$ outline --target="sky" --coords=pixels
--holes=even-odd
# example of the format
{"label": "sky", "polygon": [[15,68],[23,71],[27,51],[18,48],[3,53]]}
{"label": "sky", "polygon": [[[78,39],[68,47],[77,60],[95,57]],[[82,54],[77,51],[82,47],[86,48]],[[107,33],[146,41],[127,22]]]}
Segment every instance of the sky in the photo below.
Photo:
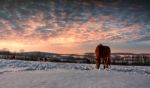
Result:
{"label": "sky", "polygon": [[148,4],[148,0],[1,0],[0,3],[0,50],[6,49],[15,52],[22,50],[27,51],[37,51],[58,53],[67,54],[82,54],[88,52],[94,52],[97,45],[101,43],[101,44],[106,45],[110,47],[112,52],[117,52],[140,53],[150,53],[150,9]]}

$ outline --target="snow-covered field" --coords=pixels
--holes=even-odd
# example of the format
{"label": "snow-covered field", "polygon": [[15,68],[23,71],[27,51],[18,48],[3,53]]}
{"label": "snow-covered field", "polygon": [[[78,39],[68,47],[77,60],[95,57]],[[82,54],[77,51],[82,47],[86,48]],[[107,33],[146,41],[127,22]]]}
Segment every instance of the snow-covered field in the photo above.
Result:
{"label": "snow-covered field", "polygon": [[111,69],[108,71],[102,69],[98,70],[94,69],[95,65],[93,64],[87,64],[67,63],[62,63],[42,62],[23,61],[17,60],[5,60],[1,59],[0,62],[0,88],[150,88],[150,67],[142,66],[111,66]]}

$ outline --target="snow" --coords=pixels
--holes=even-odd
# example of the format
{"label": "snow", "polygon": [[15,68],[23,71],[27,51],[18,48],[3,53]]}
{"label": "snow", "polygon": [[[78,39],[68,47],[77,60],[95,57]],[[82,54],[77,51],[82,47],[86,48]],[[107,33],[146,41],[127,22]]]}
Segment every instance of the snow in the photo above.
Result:
{"label": "snow", "polygon": [[[69,69],[84,70],[90,70],[94,69],[94,66],[93,65],[85,64],[68,63],[59,63],[47,62],[43,62],[29,61],[13,60],[7,60],[1,59],[0,62],[0,69],[7,69],[7,71],[9,67],[9,71],[14,71],[14,68],[16,72],[17,68],[19,70],[26,70],[24,71],[31,70],[44,70],[59,69],[67,69],[71,70]],[[13,69],[10,69],[11,68]]]}
{"label": "snow", "polygon": [[[95,69],[95,65],[93,64],[85,64],[69,63],[61,63],[45,62],[41,62],[29,61],[13,60],[8,60],[0,59],[0,72],[6,71],[7,72],[23,71],[27,71],[40,70],[49,71],[47,70],[59,69],[74,70],[93,70]],[[148,66],[111,66],[110,72],[111,71],[122,72],[126,73],[137,74],[147,75],[150,76],[150,67]],[[101,67],[102,69],[102,66]]]}
{"label": "snow", "polygon": [[42,62],[25,61],[15,60],[7,60],[1,59],[0,62],[0,88],[149,88],[150,86],[150,67],[146,66],[111,66],[111,68],[109,71],[101,69],[100,70],[96,70],[94,64],[87,64],[67,63],[62,63]]}

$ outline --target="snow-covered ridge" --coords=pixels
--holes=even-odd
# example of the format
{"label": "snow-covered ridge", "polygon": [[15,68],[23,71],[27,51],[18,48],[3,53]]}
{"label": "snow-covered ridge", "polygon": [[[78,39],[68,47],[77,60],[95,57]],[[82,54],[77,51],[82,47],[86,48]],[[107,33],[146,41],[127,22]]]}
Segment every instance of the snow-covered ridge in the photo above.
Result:
{"label": "snow-covered ridge", "polygon": [[[0,62],[0,73],[8,72],[25,71],[41,70],[42,70],[46,71],[56,69],[54,70],[58,69],[73,70],[95,70],[95,67],[94,69],[95,65],[93,64],[85,64],[69,63],[62,63],[46,62],[39,62],[29,61],[13,60],[7,60],[1,59]],[[146,66],[111,66],[111,69],[108,71],[122,72],[134,74],[139,74],[146,75],[150,76],[150,67]],[[103,71],[101,68],[100,71]]]}
{"label": "snow-covered ridge", "polygon": [[94,65],[90,64],[84,64],[68,63],[59,63],[49,62],[45,62],[29,61],[13,60],[7,60],[1,59],[0,62],[0,69],[13,68],[16,72],[16,69],[23,70],[44,70],[59,69],[66,69],[70,70],[70,69],[74,70],[72,69],[79,70],[92,70],[94,69]]}

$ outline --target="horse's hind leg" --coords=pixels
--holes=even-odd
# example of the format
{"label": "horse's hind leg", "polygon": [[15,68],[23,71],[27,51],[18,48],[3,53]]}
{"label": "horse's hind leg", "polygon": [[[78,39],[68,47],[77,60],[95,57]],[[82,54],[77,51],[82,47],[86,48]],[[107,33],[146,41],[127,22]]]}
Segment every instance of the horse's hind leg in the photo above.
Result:
{"label": "horse's hind leg", "polygon": [[109,57],[108,59],[107,57],[103,59],[103,63],[104,69],[107,68],[109,68]]}
{"label": "horse's hind leg", "polygon": [[103,66],[105,70],[106,67],[106,58],[103,58]]}
{"label": "horse's hind leg", "polygon": [[105,59],[105,68],[109,68],[110,60],[109,59],[111,58],[107,57]]}
{"label": "horse's hind leg", "polygon": [[106,63],[106,68],[109,68],[109,62],[110,64],[109,57],[106,57],[106,61],[105,65]]}
{"label": "horse's hind leg", "polygon": [[108,59],[108,67],[111,67],[111,61],[109,56]]}

